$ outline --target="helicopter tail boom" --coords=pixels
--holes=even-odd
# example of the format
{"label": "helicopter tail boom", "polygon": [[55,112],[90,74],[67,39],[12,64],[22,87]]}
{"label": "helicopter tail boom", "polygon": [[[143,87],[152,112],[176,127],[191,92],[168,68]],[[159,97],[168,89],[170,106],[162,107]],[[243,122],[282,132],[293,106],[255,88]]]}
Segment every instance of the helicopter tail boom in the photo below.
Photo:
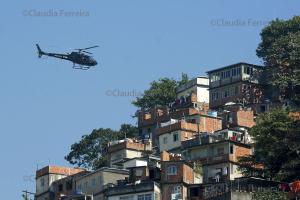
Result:
{"label": "helicopter tail boom", "polygon": [[41,58],[43,54],[44,56],[45,54],[41,49],[38,44],[36,44],[38,51],[38,57]]}

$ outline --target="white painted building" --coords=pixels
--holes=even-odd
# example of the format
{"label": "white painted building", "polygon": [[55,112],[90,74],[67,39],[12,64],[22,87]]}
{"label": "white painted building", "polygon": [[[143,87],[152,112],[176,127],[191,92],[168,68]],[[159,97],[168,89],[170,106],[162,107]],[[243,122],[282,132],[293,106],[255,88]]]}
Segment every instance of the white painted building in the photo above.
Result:
{"label": "white painted building", "polygon": [[116,184],[118,180],[126,180],[124,179],[128,177],[129,172],[127,170],[104,167],[99,169],[84,176],[80,177],[81,178],[76,181],[76,191],[81,192],[85,194],[92,195],[94,196],[94,200],[100,200],[104,197],[103,190],[104,190],[106,185],[109,184]]}
{"label": "white painted building", "polygon": [[176,89],[177,97],[178,98],[189,96],[191,93],[195,93],[197,96],[197,102],[205,103],[209,103],[209,89],[208,91],[209,85],[209,79],[208,77],[200,76],[202,77],[198,77],[191,80],[187,83],[181,86]]}
{"label": "white painted building", "polygon": [[161,198],[161,193],[160,188],[158,183],[154,182],[150,181],[152,182],[146,182],[135,184],[119,186],[108,188],[107,190],[106,197],[107,195],[107,200],[160,200]]}
{"label": "white painted building", "polygon": [[123,167],[126,169],[134,167],[138,167],[147,166],[148,164],[147,160],[146,160],[142,158],[132,158],[134,159],[130,159],[126,161],[123,163]]}
{"label": "white painted building", "polygon": [[49,200],[52,196],[52,184],[56,181],[75,174],[85,171],[85,170],[78,168],[73,168],[57,166],[47,166],[43,168],[36,171],[36,188],[35,199],[38,200]]}

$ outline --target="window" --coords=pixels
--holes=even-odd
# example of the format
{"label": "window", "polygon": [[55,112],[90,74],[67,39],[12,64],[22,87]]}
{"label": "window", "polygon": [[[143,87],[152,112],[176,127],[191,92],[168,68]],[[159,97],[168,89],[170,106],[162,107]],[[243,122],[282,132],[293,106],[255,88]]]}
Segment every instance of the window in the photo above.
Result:
{"label": "window", "polygon": [[82,191],[82,186],[83,185],[79,184],[77,189],[80,191]]}
{"label": "window", "polygon": [[231,70],[227,70],[229,71],[221,72],[221,79],[225,79],[230,77],[231,75]]}
{"label": "window", "polygon": [[68,190],[72,190],[72,180],[68,180],[70,181],[67,181],[66,186],[67,191]]}
{"label": "window", "polygon": [[176,194],[181,194],[181,186],[174,186],[173,189],[173,193]]}
{"label": "window", "polygon": [[152,194],[145,194],[143,195],[138,195],[138,200],[152,200]]}
{"label": "window", "polygon": [[136,176],[141,177],[143,174],[143,169],[139,168],[136,168],[135,173]]}
{"label": "window", "polygon": [[266,106],[265,105],[261,105],[260,107],[260,111],[263,112],[267,111],[266,110]]}
{"label": "window", "polygon": [[86,200],[92,200],[92,197],[90,196],[86,196]]}
{"label": "window", "polygon": [[229,78],[231,75],[231,71],[229,70],[230,71],[226,71],[226,78]]}
{"label": "window", "polygon": [[223,148],[218,148],[217,151],[217,155],[224,155],[224,148],[222,147]]}
{"label": "window", "polygon": [[150,194],[145,194],[145,200],[152,200],[152,195]]}
{"label": "window", "polygon": [[237,75],[240,75],[241,73],[241,67],[238,67],[237,70]]}
{"label": "window", "polygon": [[44,187],[45,183],[45,181],[43,177],[41,180],[40,178],[40,186],[43,187]]}
{"label": "window", "polygon": [[138,195],[138,200],[144,200],[144,195]]}
{"label": "window", "polygon": [[175,142],[179,140],[179,138],[178,133],[174,133],[176,134],[173,134],[173,141]]}
{"label": "window", "polygon": [[238,68],[233,68],[231,72],[231,75],[234,76],[239,76],[241,73],[241,67],[236,67]]}
{"label": "window", "polygon": [[238,95],[239,93],[239,86],[236,86],[235,89],[235,95]]}
{"label": "window", "polygon": [[84,188],[87,189],[88,187],[88,182],[85,182],[84,184]]}
{"label": "window", "polygon": [[190,191],[190,196],[193,197],[198,197],[200,195],[201,191],[201,189],[197,187],[198,188],[191,188]]}
{"label": "window", "polygon": [[237,69],[235,68],[233,68],[231,74],[232,72],[232,76],[236,76],[237,75],[236,71],[237,73]]}
{"label": "window", "polygon": [[100,176],[98,176],[98,181],[99,185],[102,185],[102,177]]}
{"label": "window", "polygon": [[121,200],[133,200],[134,198],[134,196],[130,195],[132,196],[125,196],[118,198]]}
{"label": "window", "polygon": [[217,92],[212,93],[212,97],[211,95],[212,100],[217,100],[219,97],[219,93]]}
{"label": "window", "polygon": [[177,166],[169,166],[167,169],[167,174],[170,175],[177,175]]}
{"label": "window", "polygon": [[221,72],[221,79],[224,79],[225,77],[225,72]]}
{"label": "window", "polygon": [[210,78],[210,81],[213,82],[220,80],[220,73],[215,73],[217,74],[212,74]]}
{"label": "window", "polygon": [[230,145],[230,154],[233,154],[233,145]]}
{"label": "window", "polygon": [[168,143],[168,140],[166,139],[168,139],[166,135],[163,139],[163,143],[166,144]]}
{"label": "window", "polygon": [[58,189],[59,192],[62,192],[63,190],[63,184],[59,184]]}
{"label": "window", "polygon": [[144,195],[138,195],[138,200],[144,200]]}
{"label": "window", "polygon": [[228,95],[233,96],[235,95],[235,87],[231,87],[230,90],[230,94]]}
{"label": "window", "polygon": [[92,186],[95,186],[96,184],[96,179],[94,177],[92,180]]}
{"label": "window", "polygon": [[248,66],[245,66],[244,68],[244,72],[245,74],[252,75],[253,73],[253,68]]}
{"label": "window", "polygon": [[229,91],[227,90],[226,89],[223,93],[223,98],[225,98],[229,97]]}

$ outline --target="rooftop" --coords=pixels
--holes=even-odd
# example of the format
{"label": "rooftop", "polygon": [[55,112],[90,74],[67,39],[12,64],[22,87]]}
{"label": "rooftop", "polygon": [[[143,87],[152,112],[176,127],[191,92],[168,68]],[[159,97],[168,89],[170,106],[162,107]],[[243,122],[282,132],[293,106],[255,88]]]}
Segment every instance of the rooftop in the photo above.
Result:
{"label": "rooftop", "polygon": [[58,166],[50,166],[50,165],[36,171],[36,176],[37,178],[48,174],[56,174],[68,176],[76,174],[87,170],[80,168],[74,168]]}
{"label": "rooftop", "polygon": [[228,69],[236,66],[245,65],[249,65],[256,68],[260,68],[265,67],[261,65],[257,65],[244,62],[240,62],[238,63],[237,63],[226,66],[211,70],[206,72],[208,74],[218,71],[225,70],[223,69]]}
{"label": "rooftop", "polygon": [[124,149],[129,149],[137,151],[148,151],[152,150],[151,145],[147,144],[146,145],[140,140],[133,140],[128,138],[124,140],[114,141],[110,142],[108,145],[108,153],[115,152]]}
{"label": "rooftop", "polygon": [[205,76],[201,76],[194,78],[190,80],[185,84],[182,85],[176,88],[176,93],[179,93],[192,87],[196,85],[200,87],[208,87],[209,83],[208,80],[209,78]]}
{"label": "rooftop", "polygon": [[129,173],[129,171],[125,169],[112,168],[108,167],[103,167],[101,168],[86,174],[80,177],[81,178],[87,177],[99,172],[107,172],[121,174],[128,175]]}

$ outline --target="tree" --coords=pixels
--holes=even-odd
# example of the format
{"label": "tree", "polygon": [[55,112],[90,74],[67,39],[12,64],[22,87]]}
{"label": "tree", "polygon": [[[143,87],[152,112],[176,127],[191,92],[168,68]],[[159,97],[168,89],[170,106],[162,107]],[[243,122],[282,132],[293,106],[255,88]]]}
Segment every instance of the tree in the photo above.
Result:
{"label": "tree", "polygon": [[113,140],[124,139],[126,135],[126,137],[136,137],[138,133],[138,129],[134,126],[129,124],[122,124],[120,130],[116,131],[108,128],[106,129],[103,128],[95,129],[88,135],[83,135],[80,141],[75,143],[71,145],[71,150],[69,154],[65,158],[69,163],[76,166],[81,167],[92,169],[97,169],[103,167],[107,165],[107,157],[106,152],[108,143]]}
{"label": "tree", "polygon": [[255,200],[289,200],[288,193],[280,191],[257,191],[252,194],[252,199]]}
{"label": "tree", "polygon": [[300,106],[300,16],[296,16],[289,20],[281,20],[277,19],[273,21],[266,27],[262,30],[261,34],[261,42],[256,50],[258,57],[262,58],[266,66],[266,71],[270,79],[269,83],[279,89],[280,95],[285,99],[292,100],[296,105]]}
{"label": "tree", "polygon": [[136,106],[140,108],[143,108],[148,109],[158,105],[163,106],[167,105],[172,102],[176,99],[176,88],[188,82],[189,78],[188,78],[187,74],[182,74],[182,77],[180,81],[177,81],[171,78],[162,78],[157,81],[154,81],[150,83],[150,88],[144,91],[144,93],[142,97],[138,97],[131,103]]}
{"label": "tree", "polygon": [[[256,125],[250,129],[250,133],[255,142],[254,147],[254,155],[240,158],[240,170],[246,175],[253,175],[280,181],[285,181],[290,182],[294,180],[300,179],[300,121],[292,119],[289,115],[289,111],[281,109],[277,109],[268,113],[262,114],[258,117]],[[256,168],[262,163],[263,168]]]}

